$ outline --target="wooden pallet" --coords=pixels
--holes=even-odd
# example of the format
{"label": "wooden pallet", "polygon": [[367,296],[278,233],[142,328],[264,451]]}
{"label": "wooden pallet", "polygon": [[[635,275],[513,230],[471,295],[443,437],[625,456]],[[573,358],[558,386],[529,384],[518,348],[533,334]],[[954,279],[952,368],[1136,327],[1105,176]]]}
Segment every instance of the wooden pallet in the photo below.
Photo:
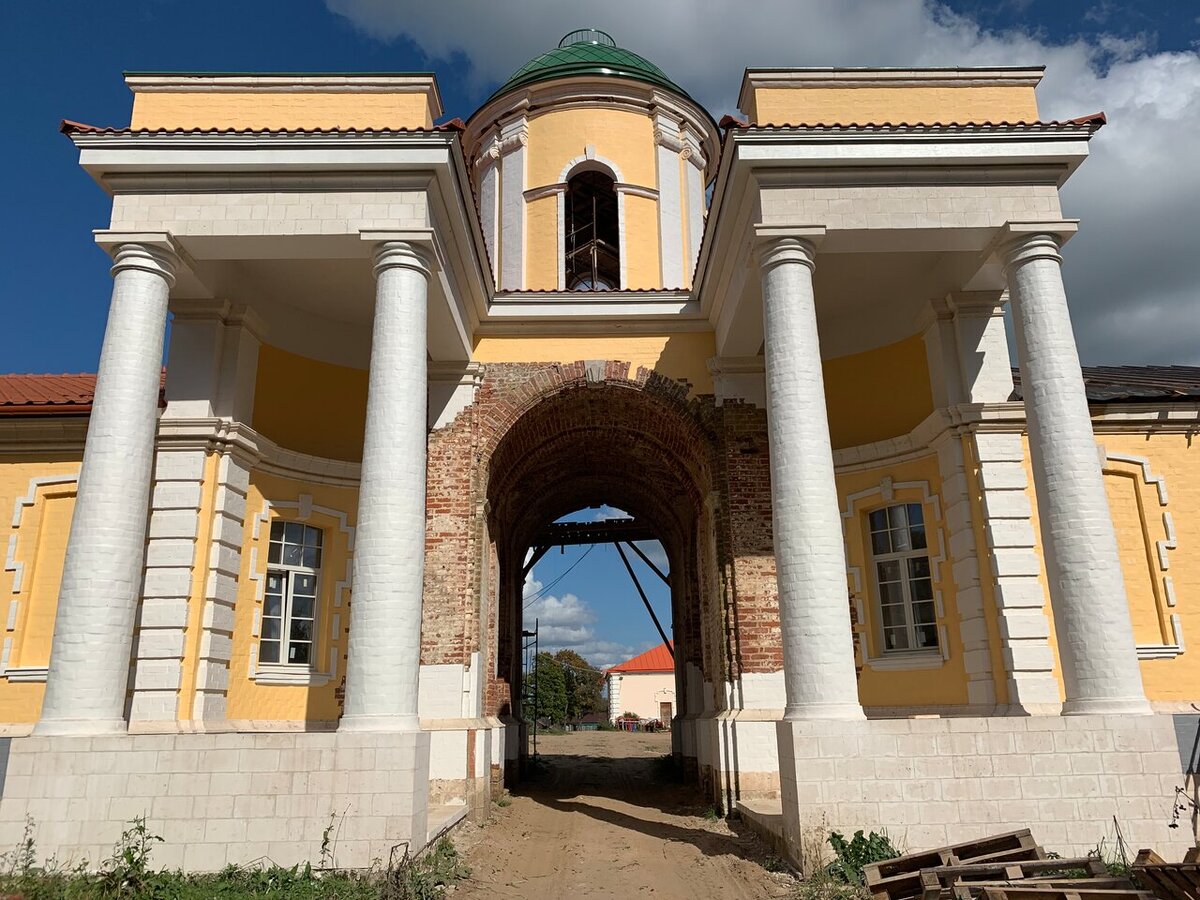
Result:
{"label": "wooden pallet", "polygon": [[1135,891],[1135,887],[1128,878],[1116,876],[1107,876],[1100,878],[1043,878],[1027,879],[1019,881],[997,880],[962,882],[956,884],[950,889],[939,894],[942,900],[979,900],[987,888],[1033,887],[1068,890],[1083,888],[1096,890]]}
{"label": "wooden pallet", "polygon": [[1151,850],[1145,848],[1139,852],[1131,868],[1139,883],[1161,900],[1200,900],[1200,854],[1195,850],[1189,851],[1182,863],[1168,863]]}
{"label": "wooden pallet", "polygon": [[921,869],[977,863],[990,863],[1012,861],[1033,861],[1045,858],[1045,854],[1032,838],[1030,830],[1024,829],[919,853],[912,854],[864,866],[866,885],[874,900],[906,900],[923,896]]}
{"label": "wooden pallet", "polygon": [[[1005,886],[1014,882],[1028,882],[1035,878],[1040,885],[1043,881],[1061,882],[1065,880],[1089,882],[1108,877],[1108,872],[1102,861],[1093,857],[1081,857],[1068,859],[1051,859],[1000,861],[931,867],[921,870],[922,900],[936,900],[953,892],[957,898],[962,892],[953,889],[959,886],[965,887],[969,896],[978,897],[981,890],[980,881],[995,886]],[[1087,875],[1080,880],[1064,873],[1082,869]],[[1133,888],[1126,880],[1125,883],[1111,886]],[[1047,877],[1046,873],[1059,873]]]}
{"label": "wooden pallet", "polygon": [[1096,889],[1085,884],[1069,887],[1055,887],[1023,883],[1019,886],[1005,887],[986,887],[982,892],[982,900],[1154,900],[1154,896],[1147,892],[1130,889]]}

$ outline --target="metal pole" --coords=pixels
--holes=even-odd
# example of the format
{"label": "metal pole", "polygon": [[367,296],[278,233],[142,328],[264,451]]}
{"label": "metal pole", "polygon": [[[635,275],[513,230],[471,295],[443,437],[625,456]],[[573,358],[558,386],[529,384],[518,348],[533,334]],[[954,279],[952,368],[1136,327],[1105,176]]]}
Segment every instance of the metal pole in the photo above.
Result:
{"label": "metal pole", "polygon": [[664,574],[648,557],[645,553],[638,548],[635,543],[628,541],[626,543],[654,572],[663,582],[669,586],[670,584],[668,575]]}
{"label": "metal pole", "polygon": [[674,657],[672,646],[634,572],[619,541],[615,546],[640,596],[670,655]]}
{"label": "metal pole", "polygon": [[536,762],[537,756],[538,713],[540,681],[540,672],[537,672],[539,662],[538,657],[539,649],[539,619],[535,617],[534,642],[534,667],[536,675],[535,680],[533,738],[533,757]]}

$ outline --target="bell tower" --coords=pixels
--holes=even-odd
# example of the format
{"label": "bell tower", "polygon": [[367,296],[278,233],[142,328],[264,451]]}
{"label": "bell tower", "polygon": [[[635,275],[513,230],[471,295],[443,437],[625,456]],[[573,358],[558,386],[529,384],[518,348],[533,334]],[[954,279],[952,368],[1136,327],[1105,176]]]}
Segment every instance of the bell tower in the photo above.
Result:
{"label": "bell tower", "polygon": [[704,227],[706,186],[715,174],[718,130],[708,113],[657,66],[635,53],[617,46],[611,35],[596,29],[579,29],[563,37],[558,46],[521,66],[470,119],[464,139],[497,288],[501,291],[555,291],[668,290],[690,288]]}

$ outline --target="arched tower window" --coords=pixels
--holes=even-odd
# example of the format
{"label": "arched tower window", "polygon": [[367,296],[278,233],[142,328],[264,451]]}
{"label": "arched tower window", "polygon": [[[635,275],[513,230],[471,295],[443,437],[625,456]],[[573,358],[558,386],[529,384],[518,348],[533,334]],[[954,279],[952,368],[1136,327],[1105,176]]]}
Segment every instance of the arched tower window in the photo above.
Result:
{"label": "arched tower window", "polygon": [[566,225],[564,237],[566,283],[568,290],[583,291],[616,290],[620,288],[620,236],[617,197],[613,179],[603,172],[589,170],[577,174],[568,181],[565,202]]}

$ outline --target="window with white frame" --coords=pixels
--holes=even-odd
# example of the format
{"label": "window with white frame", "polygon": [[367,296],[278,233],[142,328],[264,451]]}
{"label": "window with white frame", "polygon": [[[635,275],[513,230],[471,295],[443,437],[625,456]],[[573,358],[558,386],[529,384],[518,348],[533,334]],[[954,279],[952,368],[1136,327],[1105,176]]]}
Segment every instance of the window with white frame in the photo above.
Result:
{"label": "window with white frame", "polygon": [[896,504],[872,512],[868,515],[872,553],[880,611],[880,631],[884,653],[936,650],[939,644],[933,588],[922,505],[918,503]]}
{"label": "window with white frame", "polygon": [[315,658],[314,648],[318,582],[322,553],[322,530],[299,522],[274,521],[271,527],[268,564],[259,647],[259,662],[266,664],[310,665]]}

